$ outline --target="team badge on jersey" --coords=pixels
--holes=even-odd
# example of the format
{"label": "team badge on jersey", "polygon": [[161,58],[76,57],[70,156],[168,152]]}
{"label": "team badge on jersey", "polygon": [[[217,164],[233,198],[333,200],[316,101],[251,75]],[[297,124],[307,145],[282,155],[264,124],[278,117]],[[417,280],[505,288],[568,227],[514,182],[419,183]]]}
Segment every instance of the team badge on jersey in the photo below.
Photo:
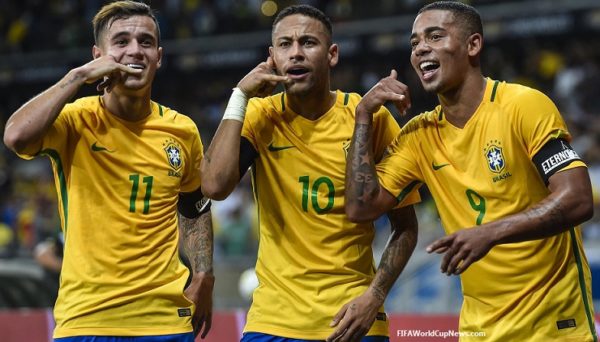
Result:
{"label": "team badge on jersey", "polygon": [[177,172],[181,167],[183,162],[182,159],[181,149],[179,145],[176,141],[172,139],[168,139],[163,145],[164,150],[166,154],[169,165]]}
{"label": "team badge on jersey", "polygon": [[490,170],[495,173],[500,173],[504,170],[506,165],[505,160],[502,149],[499,145],[500,145],[499,141],[495,140],[488,143],[484,151],[485,155],[487,159],[487,163]]}

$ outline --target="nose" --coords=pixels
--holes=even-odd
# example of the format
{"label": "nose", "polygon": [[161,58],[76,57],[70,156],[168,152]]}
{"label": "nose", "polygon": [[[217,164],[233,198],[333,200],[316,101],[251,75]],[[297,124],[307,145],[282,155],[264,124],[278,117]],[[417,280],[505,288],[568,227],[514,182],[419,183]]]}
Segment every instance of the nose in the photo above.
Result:
{"label": "nose", "polygon": [[128,44],[127,49],[127,54],[133,56],[138,56],[142,55],[142,51],[143,51],[141,44],[136,39],[132,39],[130,43]]}
{"label": "nose", "polygon": [[416,46],[413,47],[413,54],[417,56],[421,56],[431,51],[431,49],[430,47],[425,40],[422,40],[418,42]]}
{"label": "nose", "polygon": [[290,60],[302,60],[304,59],[304,55],[301,42],[295,41],[292,45],[290,49],[290,54],[289,56]]}

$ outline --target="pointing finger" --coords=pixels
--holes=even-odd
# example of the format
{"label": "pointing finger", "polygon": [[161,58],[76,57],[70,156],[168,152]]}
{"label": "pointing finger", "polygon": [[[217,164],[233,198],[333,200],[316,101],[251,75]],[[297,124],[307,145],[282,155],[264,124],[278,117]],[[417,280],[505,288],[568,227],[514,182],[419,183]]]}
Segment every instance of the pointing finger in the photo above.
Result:
{"label": "pointing finger", "polygon": [[135,75],[137,74],[141,74],[143,70],[134,68],[131,67],[123,64],[117,63],[117,68],[121,71],[126,72],[126,73]]}

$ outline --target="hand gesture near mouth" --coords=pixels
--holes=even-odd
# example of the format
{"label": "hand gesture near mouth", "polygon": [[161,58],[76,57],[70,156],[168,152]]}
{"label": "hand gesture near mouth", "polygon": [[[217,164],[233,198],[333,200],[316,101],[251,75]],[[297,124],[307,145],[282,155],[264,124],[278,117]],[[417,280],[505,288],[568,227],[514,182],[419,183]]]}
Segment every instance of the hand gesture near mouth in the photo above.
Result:
{"label": "hand gesture near mouth", "polygon": [[106,55],[95,59],[80,67],[81,73],[85,80],[85,83],[93,83],[102,78],[104,79],[98,85],[96,90],[100,91],[106,90],[108,92],[110,92],[114,86],[129,75],[140,75],[143,70],[131,67],[124,64],[118,63],[114,57],[110,55]]}
{"label": "hand gesture near mouth", "polygon": [[239,82],[237,86],[248,98],[255,97],[263,97],[271,95],[278,82],[289,82],[289,77],[277,75],[275,71],[275,66],[272,58],[268,57],[266,61],[259,64],[252,70]]}

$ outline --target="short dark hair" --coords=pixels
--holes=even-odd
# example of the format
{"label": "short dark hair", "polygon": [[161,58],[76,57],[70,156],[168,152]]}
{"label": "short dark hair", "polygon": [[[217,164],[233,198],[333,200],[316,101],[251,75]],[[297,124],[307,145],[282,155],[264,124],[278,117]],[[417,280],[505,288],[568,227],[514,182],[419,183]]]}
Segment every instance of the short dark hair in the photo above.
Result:
{"label": "short dark hair", "polygon": [[277,24],[286,17],[292,15],[298,14],[310,17],[315,19],[321,22],[326,28],[331,38],[333,36],[333,32],[331,20],[324,13],[318,9],[312,6],[308,5],[292,5],[294,6],[289,6],[280,11],[274,20],[272,28],[273,30]]}
{"label": "short dark hair", "polygon": [[468,36],[477,32],[483,36],[483,27],[480,14],[474,7],[457,1],[437,1],[426,5],[419,10],[418,14],[431,10],[443,10],[452,12],[456,20],[461,22]]}
{"label": "short dark hair", "polygon": [[160,44],[160,29],[153,10],[147,4],[140,2],[128,0],[121,1],[117,1],[106,5],[101,8],[95,16],[92,21],[94,32],[94,37],[96,45],[99,45],[100,41],[100,36],[115,20],[128,18],[137,15],[150,17],[155,22],[158,44]]}

